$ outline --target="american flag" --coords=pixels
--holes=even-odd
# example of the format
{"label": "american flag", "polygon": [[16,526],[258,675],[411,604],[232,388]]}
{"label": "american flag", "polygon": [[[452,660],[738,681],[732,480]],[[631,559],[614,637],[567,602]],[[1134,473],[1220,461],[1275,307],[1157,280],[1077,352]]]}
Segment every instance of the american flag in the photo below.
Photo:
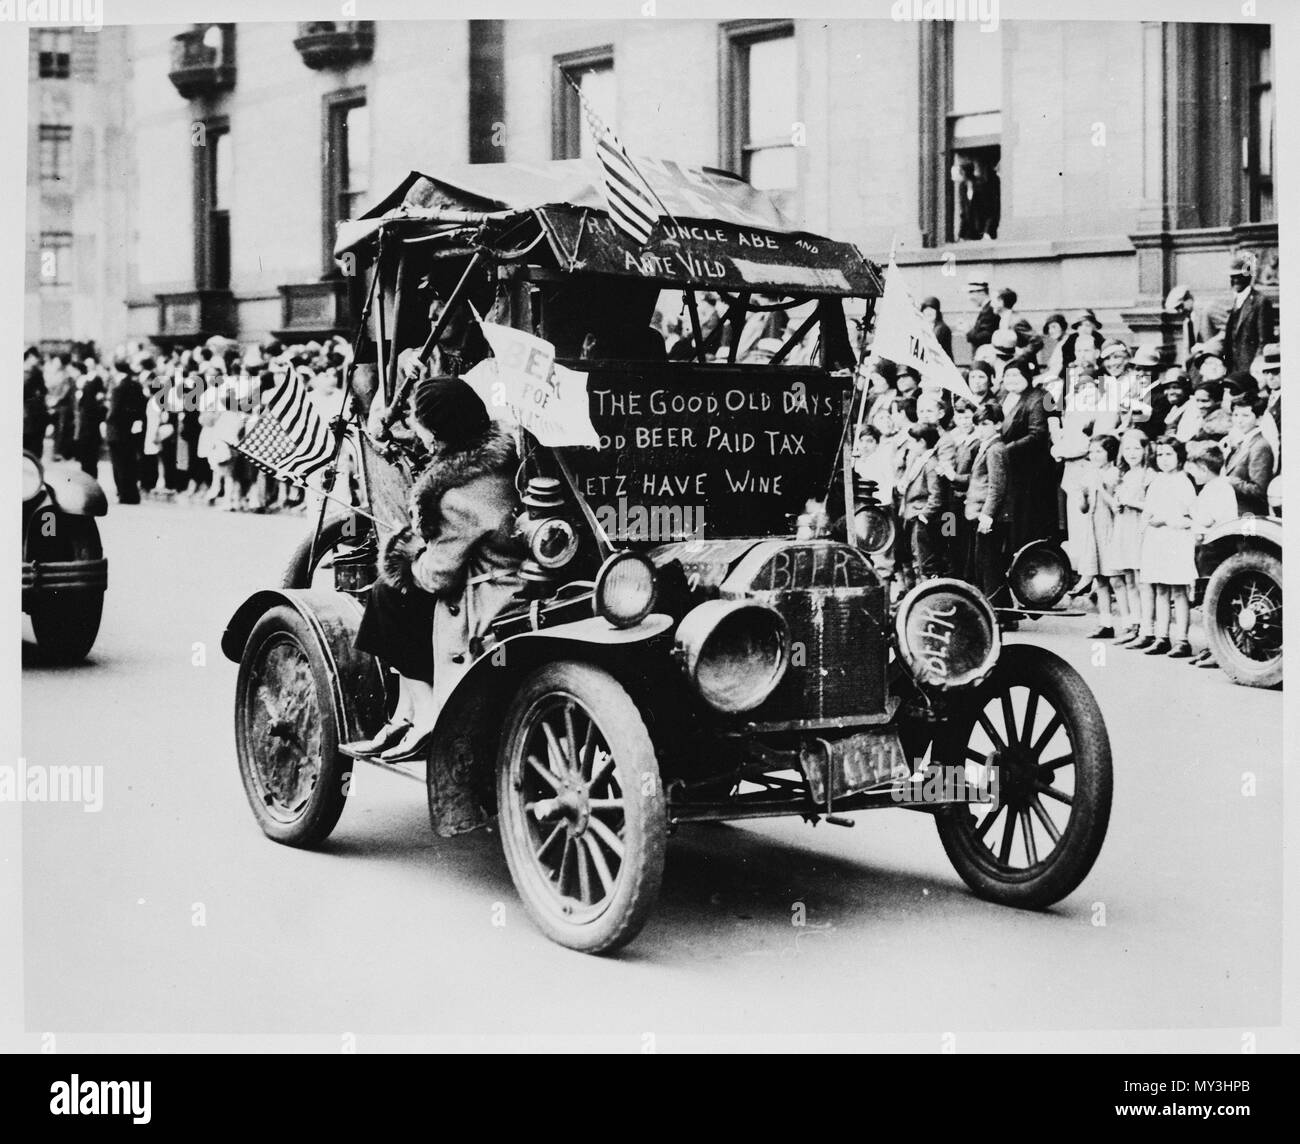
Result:
{"label": "american flag", "polygon": [[634,163],[614,131],[600,119],[578,86],[574,83],[596,143],[597,155],[602,167],[604,197],[610,218],[618,228],[642,245],[648,241],[654,224],[661,216],[658,198]]}
{"label": "american flag", "polygon": [[277,476],[290,476],[302,481],[330,461],[333,450],[330,432],[319,412],[313,404],[296,370],[292,368],[264,396],[262,406],[239,443],[233,446],[253,463]]}

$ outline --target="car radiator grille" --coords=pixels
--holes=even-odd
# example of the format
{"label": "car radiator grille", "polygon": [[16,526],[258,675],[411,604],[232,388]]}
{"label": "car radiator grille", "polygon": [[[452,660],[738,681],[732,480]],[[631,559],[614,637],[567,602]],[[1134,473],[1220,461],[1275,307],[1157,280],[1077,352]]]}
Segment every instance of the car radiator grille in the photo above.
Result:
{"label": "car radiator grille", "polygon": [[883,587],[749,592],[748,597],[775,607],[787,620],[792,650],[791,665],[781,683],[768,699],[746,717],[755,724],[819,723],[826,726],[879,715],[885,711],[888,639],[885,627],[886,607]]}

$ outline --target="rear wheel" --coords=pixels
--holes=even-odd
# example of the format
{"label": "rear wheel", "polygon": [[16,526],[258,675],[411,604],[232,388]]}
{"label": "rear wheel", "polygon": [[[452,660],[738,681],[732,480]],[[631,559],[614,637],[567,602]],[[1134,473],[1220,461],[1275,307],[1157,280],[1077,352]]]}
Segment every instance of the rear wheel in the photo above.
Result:
{"label": "rear wheel", "polygon": [[591,953],[609,952],[629,942],[642,928],[657,897],[662,877],[667,829],[665,802],[654,747],[637,706],[624,688],[606,672],[585,663],[561,662],[541,667],[526,679],[508,712],[498,762],[498,802],[503,849],[516,887],[530,916],[549,937],[567,947]]}
{"label": "rear wheel", "polygon": [[1235,683],[1246,686],[1268,688],[1281,685],[1283,677],[1282,634],[1282,562],[1276,556],[1261,550],[1254,549],[1234,554],[1218,566],[1207,585],[1203,607],[1203,619],[1210,648],[1222,670]]}
{"label": "rear wheel", "polygon": [[1005,647],[993,673],[950,723],[935,744],[934,761],[947,766],[987,765],[997,767],[997,797],[993,802],[945,808],[935,815],[940,839],[957,872],[977,895],[1003,904],[1032,909],[1048,907],[1076,889],[1095,863],[1107,831],[1112,795],[1111,748],[1100,709],[1082,677],[1065,661],[1040,647],[1018,644]]}
{"label": "rear wheel", "polygon": [[345,804],[353,761],[338,752],[339,731],[332,699],[332,679],[318,640],[307,622],[291,607],[273,607],[254,626],[241,657],[236,690],[236,740],[240,773],[249,803],[265,835],[281,843],[309,848],[325,840],[336,824]]}
{"label": "rear wheel", "polygon": [[[101,624],[104,595],[102,591],[56,591],[45,593],[31,604],[30,617],[36,642],[44,658],[55,664],[75,664],[86,658],[94,644]],[[63,516],[58,518],[54,541],[58,548],[45,554],[48,560],[100,560],[103,555],[102,543],[94,519]]]}

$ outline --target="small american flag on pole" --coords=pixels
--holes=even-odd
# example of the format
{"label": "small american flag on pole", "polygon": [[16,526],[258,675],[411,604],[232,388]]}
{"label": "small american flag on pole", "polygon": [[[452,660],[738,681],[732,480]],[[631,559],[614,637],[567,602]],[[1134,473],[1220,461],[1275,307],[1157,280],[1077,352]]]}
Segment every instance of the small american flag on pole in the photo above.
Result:
{"label": "small american flag on pole", "polygon": [[287,476],[302,480],[329,463],[333,452],[330,432],[319,412],[313,404],[296,370],[292,368],[264,396],[263,403],[241,441],[233,447],[246,456],[252,463],[276,476]]}
{"label": "small american flag on pole", "polygon": [[602,168],[604,197],[610,218],[618,228],[642,245],[648,242],[655,222],[661,217],[661,202],[632,160],[615,132],[600,119],[577,83],[569,79],[577,92],[596,143],[597,155]]}

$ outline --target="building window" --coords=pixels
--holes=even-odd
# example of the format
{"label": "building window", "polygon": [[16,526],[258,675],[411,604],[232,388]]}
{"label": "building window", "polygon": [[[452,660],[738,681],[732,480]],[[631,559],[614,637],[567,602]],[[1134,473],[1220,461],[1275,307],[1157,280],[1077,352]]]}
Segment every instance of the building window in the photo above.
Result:
{"label": "building window", "polygon": [[323,263],[326,275],[338,273],[333,257],[337,224],[356,217],[365,210],[365,200],[370,191],[370,115],[363,89],[348,89],[325,96],[322,182],[323,194],[324,246]]}
{"label": "building window", "polygon": [[233,185],[233,167],[228,123],[224,119],[202,122],[202,145],[193,147],[195,162],[195,280],[197,289],[224,290],[229,288],[231,255],[230,230],[230,213]]}
{"label": "building window", "polygon": [[616,129],[616,96],[613,47],[606,46],[555,56],[553,64],[553,157],[557,159],[581,158],[594,154],[594,138],[586,119],[583,106],[584,100],[604,123]]}
{"label": "building window", "polygon": [[38,32],[38,78],[67,79],[70,75],[70,63],[72,35],[70,30],[58,30],[49,29]]}
{"label": "building window", "polygon": [[951,83],[947,125],[950,189],[947,241],[997,239],[1001,214],[1000,165],[1001,155],[1002,32],[988,32],[973,21],[955,21],[951,27]]}
{"label": "building window", "polygon": [[985,32],[973,21],[923,21],[920,27],[920,226],[924,246],[997,237],[1002,224],[1001,165],[1002,112],[1002,31]]}
{"label": "building window", "polygon": [[43,124],[39,128],[39,148],[40,178],[44,181],[61,181],[69,177],[71,128],[68,126]]}
{"label": "building window", "polygon": [[769,191],[786,212],[794,215],[798,184],[795,140],[799,122],[796,46],[792,25],[787,22],[747,23],[723,26],[722,97],[722,152],[724,164],[758,189]]}
{"label": "building window", "polygon": [[40,280],[42,285],[53,286],[66,286],[71,284],[72,234],[68,232],[42,232],[40,236]]}
{"label": "building window", "polygon": [[1242,141],[1242,159],[1247,185],[1247,222],[1273,221],[1276,217],[1273,176],[1275,118],[1273,86],[1273,58],[1270,27],[1263,26],[1250,29],[1253,42],[1248,67],[1247,132]]}

